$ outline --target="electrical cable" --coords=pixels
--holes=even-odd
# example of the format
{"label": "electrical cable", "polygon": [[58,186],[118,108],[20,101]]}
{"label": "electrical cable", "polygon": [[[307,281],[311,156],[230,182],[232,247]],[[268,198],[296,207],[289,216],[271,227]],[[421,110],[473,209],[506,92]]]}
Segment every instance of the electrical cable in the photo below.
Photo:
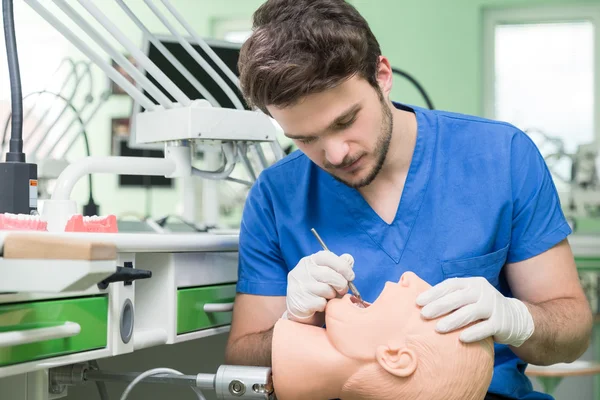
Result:
{"label": "electrical cable", "polygon": [[434,110],[435,109],[431,100],[423,87],[416,79],[406,72],[397,68],[392,67],[392,72],[401,76],[405,78],[411,82],[417,89],[423,97],[427,105],[430,110]]}
{"label": "electrical cable", "polygon": [[[135,386],[144,379],[150,376],[154,375],[168,373],[168,374],[185,375],[179,371],[173,369],[167,368],[156,368],[144,372],[135,378],[127,387],[121,396],[120,400],[126,400],[128,396]],[[191,387],[194,392],[199,400],[206,400],[199,388]]]}
{"label": "electrical cable", "polygon": [[193,229],[197,232],[203,233],[208,232],[208,228],[201,228],[196,225],[192,222],[186,220],[182,217],[178,215],[168,215],[155,221],[154,222],[163,229],[170,218],[175,218],[187,226]]}
{"label": "electrical cable", "polygon": [[[10,113],[5,122],[5,125],[3,130],[4,134],[2,138],[2,142],[0,146],[0,151],[4,151],[3,150],[5,146],[6,137],[6,133],[8,129],[8,125],[11,120],[11,113]],[[54,77],[60,70],[65,63],[70,63],[75,69],[75,65],[71,59],[65,58],[61,62],[55,70],[50,77],[50,80],[54,80]],[[39,95],[38,98],[31,108],[26,111],[24,109],[24,115],[23,120],[25,121],[37,106],[39,98]],[[70,77],[74,74],[73,69],[69,74],[66,79],[70,81]],[[47,91],[48,84],[42,89]],[[44,117],[45,119],[45,114],[39,121],[40,124]],[[37,129],[37,125],[33,130]],[[26,95],[24,99],[28,97]]]}
{"label": "electrical cable", "polygon": [[84,75],[81,76],[83,80],[83,76],[88,75],[89,87],[88,94],[89,92],[91,97],[91,93],[94,93],[94,83],[90,66],[91,62],[89,61],[79,60],[81,61],[76,62],[75,64],[76,68],[80,63],[84,66],[85,70]]}
{"label": "electrical cable", "polygon": [[[2,143],[1,141],[0,149],[3,149],[5,145],[7,136],[9,123],[12,119],[12,113],[8,115],[5,121],[4,126],[2,133]],[[28,94],[23,98],[23,102],[31,96],[35,95],[50,94],[57,96],[61,96],[66,103],[68,100],[55,92],[44,89],[44,90],[32,92]],[[76,115],[80,116],[82,112],[76,111]],[[36,102],[37,104],[37,99]],[[35,103],[34,106],[35,108]],[[44,117],[45,119],[45,114]],[[29,132],[32,133],[34,132]]]}
{"label": "electrical cable", "polygon": [[3,151],[6,143],[6,136],[8,132],[8,127],[12,119],[12,108],[11,111],[5,121],[5,122],[2,135],[2,141],[0,145],[0,150]]}
{"label": "electrical cable", "polygon": [[[74,113],[78,121],[82,127],[82,134],[84,141],[85,150],[88,157],[91,156],[91,152],[89,142],[89,138],[87,133],[85,129],[85,124],[82,119],[80,113],[71,102],[67,98],[60,94],[45,90],[41,91],[33,92],[27,95],[26,98],[33,95],[38,94],[50,94],[64,101],[67,105]],[[94,211],[92,210],[97,210],[97,206],[94,200],[93,195],[93,181],[92,174],[88,174],[89,194],[88,200],[88,204],[83,207],[91,209],[90,213]],[[8,128],[8,124],[5,124],[5,129]],[[3,138],[6,134],[6,130],[3,133]],[[98,215],[97,211],[92,215]]]}
{"label": "electrical cable", "polygon": [[249,158],[248,159],[247,153],[248,145],[245,143],[235,143],[236,148],[240,149],[239,150],[240,156],[242,163],[250,177],[251,181],[254,182],[256,181],[257,177]]}
{"label": "electrical cable", "polygon": [[[81,76],[78,71],[78,66],[82,61],[73,64],[75,79],[73,93],[69,96],[69,101],[73,102],[80,86],[81,81],[87,76],[89,77],[90,86],[90,90],[84,99],[85,103],[80,110],[80,115],[87,107],[87,106],[93,102],[92,89],[92,78],[89,66],[84,63],[84,71]],[[33,155],[37,158],[39,157],[38,153],[47,139],[49,139],[49,133],[59,121],[67,108],[66,106],[59,114],[57,118],[51,123],[32,150]],[[35,143],[33,134],[33,130],[30,134],[31,141]],[[64,130],[67,131],[76,120],[72,120],[70,125]],[[62,88],[57,92],[62,94]],[[49,151],[46,155],[47,156],[51,155]],[[61,140],[59,139],[56,143]]]}
{"label": "electrical cable", "polygon": [[[99,394],[101,400],[109,400],[109,397],[105,382],[101,381],[97,380],[99,381],[95,381],[96,386],[98,390]],[[92,368],[96,370],[100,370],[99,364],[98,364],[96,360],[92,360],[88,362]]]}
{"label": "electrical cable", "polygon": [[[83,127],[85,125],[81,117],[81,114],[73,105],[67,98],[60,94],[47,90],[43,90],[39,91],[31,92],[22,99],[24,100],[33,95],[50,94],[63,100],[67,105],[75,114],[77,119]],[[8,129],[9,121],[11,118],[10,114],[5,122],[4,130],[2,134],[3,138],[2,145],[4,145]],[[86,148],[88,157],[90,155],[89,144]],[[85,129],[82,133],[84,137],[87,137],[87,132],[86,134]]]}
{"label": "electrical cable", "polygon": [[249,181],[242,180],[237,178],[229,177],[228,176],[225,180],[240,184],[250,187],[254,184],[253,183]]}
{"label": "electrical cable", "polygon": [[198,176],[208,179],[215,180],[219,180],[227,178],[232,172],[236,165],[236,153],[237,147],[234,142],[227,142],[222,144],[222,151],[225,157],[225,164],[221,166],[218,170],[214,171],[207,171],[192,167],[192,174]]}
{"label": "electrical cable", "polygon": [[[71,93],[70,98],[73,99],[78,89],[78,85],[80,80],[79,76],[77,72],[77,68],[73,60],[68,59],[68,63],[72,67],[71,71],[63,82],[59,90],[55,92],[62,93],[64,88],[66,88],[72,77],[75,79],[75,83]],[[50,113],[53,108],[49,107],[44,112],[37,120],[34,127],[28,132],[29,138],[36,138],[41,135],[36,135],[37,131],[42,127],[45,122],[46,118]],[[43,132],[40,137],[43,141],[45,138]],[[52,126],[54,123],[49,124]],[[49,90],[44,88],[43,90]]]}
{"label": "electrical cable", "polygon": [[23,141],[22,137],[23,119],[23,107],[22,92],[15,29],[14,23],[13,4],[13,0],[3,0],[3,18],[6,48],[7,54],[11,92],[12,125],[9,151],[6,155],[6,161],[13,162],[25,162],[26,160],[23,151]]}
{"label": "electrical cable", "polygon": [[[110,96],[110,90],[106,90],[101,93],[100,98],[94,108],[90,113],[87,118],[85,122],[86,126],[92,121],[95,116],[105,103],[109,100]],[[66,155],[71,149],[77,140],[79,136],[78,134],[75,134],[70,140],[68,144],[61,154]],[[55,149],[62,140],[66,137],[69,130],[65,129],[62,136],[52,146],[48,151],[46,155],[53,153]]]}

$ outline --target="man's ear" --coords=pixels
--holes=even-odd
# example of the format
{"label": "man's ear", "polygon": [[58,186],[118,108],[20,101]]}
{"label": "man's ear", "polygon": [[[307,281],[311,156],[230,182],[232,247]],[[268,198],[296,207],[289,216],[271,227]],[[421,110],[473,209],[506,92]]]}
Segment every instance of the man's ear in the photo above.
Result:
{"label": "man's ear", "polygon": [[393,73],[392,68],[388,59],[384,56],[379,56],[378,64],[377,69],[377,80],[382,92],[386,98],[390,95],[392,89],[393,79]]}
{"label": "man's ear", "polygon": [[418,361],[417,355],[415,351],[403,345],[379,345],[376,350],[376,358],[378,363],[389,373],[401,377],[407,377],[413,374],[416,369]]}

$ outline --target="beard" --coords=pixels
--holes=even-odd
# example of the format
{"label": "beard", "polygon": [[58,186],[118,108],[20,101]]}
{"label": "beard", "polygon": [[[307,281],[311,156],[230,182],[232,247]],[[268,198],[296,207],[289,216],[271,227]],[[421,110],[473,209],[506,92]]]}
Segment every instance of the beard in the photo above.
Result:
{"label": "beard", "polygon": [[[380,95],[382,114],[382,121],[380,131],[373,154],[375,156],[376,162],[366,177],[358,181],[351,182],[341,178],[333,173],[330,173],[336,180],[352,188],[357,189],[370,185],[375,179],[381,170],[385,162],[388,153],[392,135],[393,127],[393,122],[392,113],[389,107],[384,103],[383,96]],[[369,153],[363,153],[351,159],[346,159],[339,165],[324,164],[327,169],[333,170],[346,167],[351,165],[363,156]]]}

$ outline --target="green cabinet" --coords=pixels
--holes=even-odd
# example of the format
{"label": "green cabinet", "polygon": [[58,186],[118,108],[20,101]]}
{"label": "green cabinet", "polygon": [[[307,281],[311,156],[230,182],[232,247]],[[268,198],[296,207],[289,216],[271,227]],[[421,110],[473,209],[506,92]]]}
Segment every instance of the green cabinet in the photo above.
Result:
{"label": "green cabinet", "polygon": [[578,271],[591,271],[600,272],[600,258],[596,257],[575,256],[575,260],[577,267]]}
{"label": "green cabinet", "polygon": [[[106,347],[107,341],[108,313],[108,298],[103,296],[81,298],[38,301],[9,304],[0,304],[0,367],[102,348]],[[44,340],[44,338],[51,337],[53,331],[60,332],[66,324],[76,328],[79,332],[68,337],[61,337]]]}
{"label": "green cabinet", "polygon": [[231,323],[231,305],[234,300],[236,292],[236,284],[224,284],[212,286],[180,289],[178,290],[177,309],[177,334],[182,334],[209,328],[219,326],[227,325]]}

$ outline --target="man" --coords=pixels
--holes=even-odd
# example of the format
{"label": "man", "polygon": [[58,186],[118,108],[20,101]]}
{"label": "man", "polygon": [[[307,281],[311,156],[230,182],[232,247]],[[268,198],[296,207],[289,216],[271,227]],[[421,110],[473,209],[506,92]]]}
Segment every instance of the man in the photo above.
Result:
{"label": "man", "polygon": [[[450,332],[478,321],[459,335],[465,343],[492,336],[496,354],[493,380],[489,389],[489,399],[550,399],[534,391],[524,372],[527,363],[543,365],[576,360],[588,347],[591,333],[591,312],[579,283],[574,259],[566,237],[572,232],[565,219],[549,172],[535,145],[523,132],[508,124],[465,115],[423,109],[391,102],[392,70],[366,22],[352,6],[341,0],[269,0],[254,13],[254,32],[244,45],[239,60],[241,86],[249,103],[272,116],[300,149],[263,172],[249,193],[244,210],[240,234],[238,292],[227,351],[227,363],[269,366],[273,324],[281,317],[322,327],[326,301],[345,293],[352,280],[366,301],[374,302],[387,281],[397,281],[404,271],[413,271],[434,287],[416,299],[425,319],[447,314],[436,326],[439,332]],[[331,251],[322,251],[310,229],[315,228]]]}

